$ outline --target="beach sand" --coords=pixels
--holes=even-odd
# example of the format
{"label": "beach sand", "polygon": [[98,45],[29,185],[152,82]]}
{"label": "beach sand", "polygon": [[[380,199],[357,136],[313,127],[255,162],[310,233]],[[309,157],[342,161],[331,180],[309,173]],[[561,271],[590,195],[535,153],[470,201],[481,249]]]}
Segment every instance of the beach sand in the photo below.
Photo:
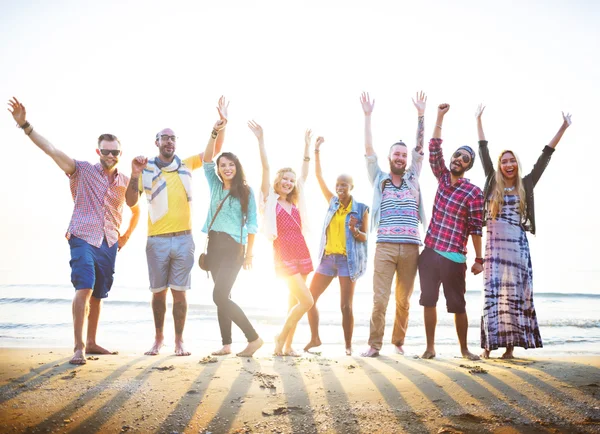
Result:
{"label": "beach sand", "polygon": [[545,433],[600,432],[600,357],[545,357],[507,361],[496,359],[474,362],[452,357],[429,360],[385,354],[373,359],[354,357],[304,354],[301,358],[270,357],[264,347],[255,358],[220,357],[211,358],[202,353],[180,358],[166,352],[154,357],[136,353],[92,357],[85,366],[76,367],[68,363],[71,353],[65,349],[4,349],[0,350],[0,431],[7,433],[81,432],[86,433],[228,433],[375,433]]}

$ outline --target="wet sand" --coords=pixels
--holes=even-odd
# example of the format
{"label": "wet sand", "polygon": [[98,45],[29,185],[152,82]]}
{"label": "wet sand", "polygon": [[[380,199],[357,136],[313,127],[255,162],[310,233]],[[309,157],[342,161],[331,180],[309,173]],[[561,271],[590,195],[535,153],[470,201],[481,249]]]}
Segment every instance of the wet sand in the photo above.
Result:
{"label": "wet sand", "polygon": [[392,355],[369,359],[356,356],[305,355],[299,358],[272,357],[264,347],[255,358],[238,358],[233,355],[215,358],[196,353],[188,357],[177,357],[166,352],[158,356],[146,356],[141,353],[122,353],[118,355],[94,356],[83,367],[68,364],[71,353],[65,349],[2,349],[0,354],[0,431],[10,433],[82,432],[87,433],[363,433],[600,433],[600,357],[545,357],[511,360],[494,359],[472,362],[451,356],[429,360]]}

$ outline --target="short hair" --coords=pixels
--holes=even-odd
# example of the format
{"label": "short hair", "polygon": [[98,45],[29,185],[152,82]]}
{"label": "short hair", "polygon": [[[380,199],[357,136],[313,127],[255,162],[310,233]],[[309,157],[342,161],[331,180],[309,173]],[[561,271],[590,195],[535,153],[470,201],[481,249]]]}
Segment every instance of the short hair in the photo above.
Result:
{"label": "short hair", "polygon": [[404,146],[407,148],[409,147],[401,140],[399,140],[399,141],[391,145],[388,152],[388,156],[390,155],[392,150],[394,146],[399,146],[397,145]]}
{"label": "short hair", "polygon": [[107,133],[104,134],[101,134],[98,138],[98,147],[100,147],[100,143],[105,140],[106,141],[117,141],[117,142],[119,145],[120,148],[121,144],[119,140],[115,135]]}

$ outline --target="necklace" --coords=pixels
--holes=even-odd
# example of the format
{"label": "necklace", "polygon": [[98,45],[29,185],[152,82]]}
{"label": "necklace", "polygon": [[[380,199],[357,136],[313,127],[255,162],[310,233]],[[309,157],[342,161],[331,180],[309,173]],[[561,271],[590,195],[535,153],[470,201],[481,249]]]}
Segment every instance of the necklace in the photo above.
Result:
{"label": "necklace", "polygon": [[513,187],[506,187],[505,186],[504,191],[507,192],[514,190],[515,186],[511,186]]}

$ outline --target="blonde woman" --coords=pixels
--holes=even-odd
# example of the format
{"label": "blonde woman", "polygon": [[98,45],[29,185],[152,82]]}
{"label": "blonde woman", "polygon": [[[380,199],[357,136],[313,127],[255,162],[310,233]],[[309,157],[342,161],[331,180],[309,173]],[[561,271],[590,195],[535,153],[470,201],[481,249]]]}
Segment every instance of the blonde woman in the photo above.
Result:
{"label": "blonde woman", "polygon": [[302,187],[308,175],[310,157],[309,152],[311,140],[311,130],[306,130],[304,156],[300,178],[297,179],[295,171],[289,167],[278,170],[272,185],[270,183],[270,170],[266,153],[262,127],[252,120],[247,124],[258,140],[263,172],[262,177],[260,206],[263,213],[263,224],[262,231],[273,243],[276,274],[285,279],[290,292],[288,316],[280,333],[276,336],[274,354],[280,356],[300,356],[292,347],[293,338],[297,324],[302,317],[313,305],[313,298],[306,284],[307,275],[314,270],[303,232],[306,224]]}
{"label": "blonde woman", "polygon": [[563,114],[563,122],[559,130],[544,150],[530,173],[522,178],[521,168],[515,153],[510,150],[505,150],[500,153],[496,171],[494,169],[483,130],[481,118],[485,107],[480,105],[476,113],[480,155],[486,177],[484,193],[485,203],[485,218],[487,230],[484,271],[484,303],[481,324],[481,346],[483,350],[482,358],[489,358],[491,351],[500,348],[507,348],[502,358],[509,359],[514,358],[513,347],[533,348],[543,347],[533,300],[532,265],[526,231],[535,235],[534,188],[546,168],[553,153],[562,136],[571,123],[571,114]]}

